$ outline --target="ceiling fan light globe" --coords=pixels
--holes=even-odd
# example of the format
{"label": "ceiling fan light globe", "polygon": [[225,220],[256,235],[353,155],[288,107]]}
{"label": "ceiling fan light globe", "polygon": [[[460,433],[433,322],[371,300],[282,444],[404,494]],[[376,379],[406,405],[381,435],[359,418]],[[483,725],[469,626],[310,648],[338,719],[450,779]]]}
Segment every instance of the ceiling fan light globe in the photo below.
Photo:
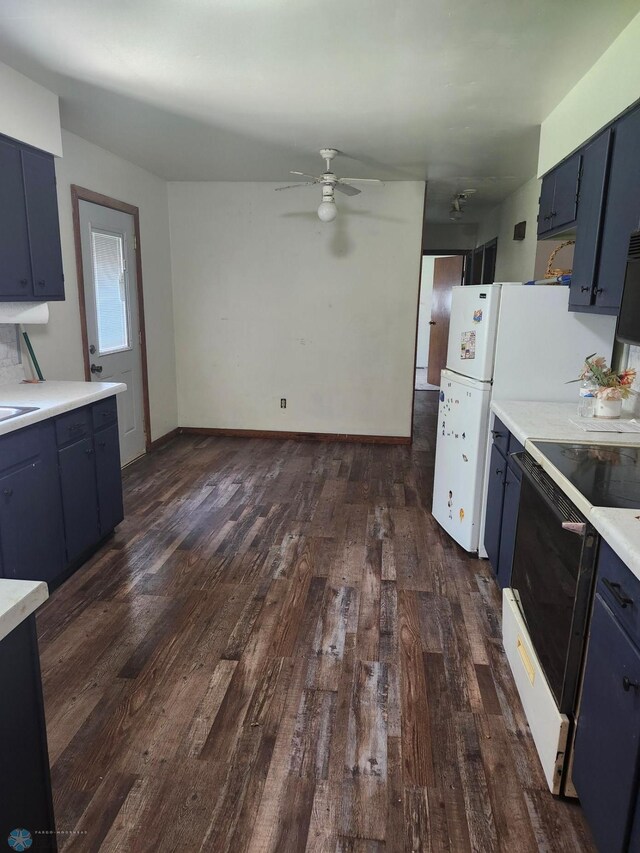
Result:
{"label": "ceiling fan light globe", "polygon": [[329,201],[325,199],[319,206],[317,211],[319,219],[323,222],[331,222],[337,217],[337,210],[334,200]]}

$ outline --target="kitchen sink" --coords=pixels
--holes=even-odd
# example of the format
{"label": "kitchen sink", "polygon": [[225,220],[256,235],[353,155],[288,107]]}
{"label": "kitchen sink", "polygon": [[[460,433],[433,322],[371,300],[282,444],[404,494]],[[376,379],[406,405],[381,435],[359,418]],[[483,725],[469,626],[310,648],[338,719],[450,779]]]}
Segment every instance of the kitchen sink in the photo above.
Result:
{"label": "kitchen sink", "polygon": [[0,406],[0,422],[17,417],[30,412],[37,411],[39,407],[27,407],[17,406],[13,407],[9,406]]}

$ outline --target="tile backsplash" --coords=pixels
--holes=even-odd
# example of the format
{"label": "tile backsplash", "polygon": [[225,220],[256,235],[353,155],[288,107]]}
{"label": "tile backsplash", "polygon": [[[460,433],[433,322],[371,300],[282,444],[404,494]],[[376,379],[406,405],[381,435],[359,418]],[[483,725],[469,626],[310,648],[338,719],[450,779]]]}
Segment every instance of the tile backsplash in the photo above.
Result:
{"label": "tile backsplash", "polygon": [[0,324],[0,384],[5,384],[24,379],[24,369],[22,363],[21,353],[18,334],[18,326],[13,324]]}

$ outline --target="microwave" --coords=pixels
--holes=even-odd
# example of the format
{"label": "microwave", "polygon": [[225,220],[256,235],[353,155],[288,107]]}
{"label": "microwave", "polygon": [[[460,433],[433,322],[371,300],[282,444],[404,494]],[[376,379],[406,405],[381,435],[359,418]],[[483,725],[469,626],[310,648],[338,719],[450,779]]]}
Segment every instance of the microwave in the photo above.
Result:
{"label": "microwave", "polygon": [[631,234],[630,239],[622,299],[616,327],[616,338],[623,343],[640,346],[640,230]]}

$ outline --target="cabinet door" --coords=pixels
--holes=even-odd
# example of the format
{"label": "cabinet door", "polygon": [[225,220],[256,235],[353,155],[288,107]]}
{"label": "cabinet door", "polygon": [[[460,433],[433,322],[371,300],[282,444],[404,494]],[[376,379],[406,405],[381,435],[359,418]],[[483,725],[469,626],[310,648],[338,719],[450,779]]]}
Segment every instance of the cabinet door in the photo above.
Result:
{"label": "cabinet door", "polygon": [[41,580],[49,582],[62,572],[64,556],[62,513],[56,466],[56,454],[52,431],[41,430],[42,445],[38,455],[22,462],[10,472],[0,476],[0,548],[4,577],[29,580]]}
{"label": "cabinet door", "polygon": [[541,235],[550,230],[552,226],[551,215],[553,209],[553,205],[555,182],[555,172],[551,172],[543,178],[539,203],[538,226],[538,235]]}
{"label": "cabinet door", "polygon": [[31,269],[28,243],[26,209],[20,151],[18,147],[0,139],[0,300],[9,298],[20,299],[33,298]]}
{"label": "cabinet door", "polygon": [[625,850],[637,791],[636,781],[640,740],[640,690],[632,685],[640,685],[640,654],[600,596],[596,594],[587,654],[583,688],[576,734],[573,773],[573,781],[598,848],[609,853]]}
{"label": "cabinet door", "polygon": [[554,230],[572,223],[576,220],[578,187],[581,162],[581,154],[576,154],[554,170],[555,180],[553,207],[551,213],[551,225]]}
{"label": "cabinet door", "polygon": [[0,679],[6,690],[0,705],[0,750],[3,758],[0,764],[0,836],[3,840],[2,847],[10,853],[12,848],[6,842],[10,832],[19,827],[38,830],[40,834],[34,835],[30,852],[57,850],[55,838],[55,831],[45,721],[35,625],[35,616],[31,615],[0,641]]}
{"label": "cabinet door", "polygon": [[93,443],[90,437],[58,451],[59,464],[68,562],[72,562],[99,541],[98,503]]}
{"label": "cabinet door", "polygon": [[623,118],[615,127],[600,253],[595,305],[605,308],[618,309],[620,304],[627,261],[630,233],[638,228],[640,221],[640,158],[638,154],[640,147],[640,110],[636,110]]}
{"label": "cabinet door", "polygon": [[497,565],[497,579],[501,589],[510,586],[518,513],[518,509],[520,490],[520,480],[509,464],[506,473],[504,489],[504,498],[498,560]]}
{"label": "cabinet door", "polygon": [[31,260],[33,280],[33,290],[35,297],[45,300],[64,299],[64,285],[59,227],[54,158],[47,154],[24,150],[22,156]]}
{"label": "cabinet door", "polygon": [[113,425],[96,432],[94,439],[96,458],[96,466],[100,528],[101,537],[107,534],[124,518],[118,429],[117,424]]}
{"label": "cabinet door", "polygon": [[580,183],[576,241],[569,301],[570,306],[590,306],[596,285],[596,266],[599,249],[603,217],[603,207],[610,152],[613,136],[611,128],[594,140],[585,150],[582,161],[582,171]]}
{"label": "cabinet door", "polygon": [[487,505],[485,522],[484,541],[485,548],[492,567],[497,572],[498,566],[503,508],[505,476],[507,467],[505,458],[494,444],[491,451],[488,479]]}

